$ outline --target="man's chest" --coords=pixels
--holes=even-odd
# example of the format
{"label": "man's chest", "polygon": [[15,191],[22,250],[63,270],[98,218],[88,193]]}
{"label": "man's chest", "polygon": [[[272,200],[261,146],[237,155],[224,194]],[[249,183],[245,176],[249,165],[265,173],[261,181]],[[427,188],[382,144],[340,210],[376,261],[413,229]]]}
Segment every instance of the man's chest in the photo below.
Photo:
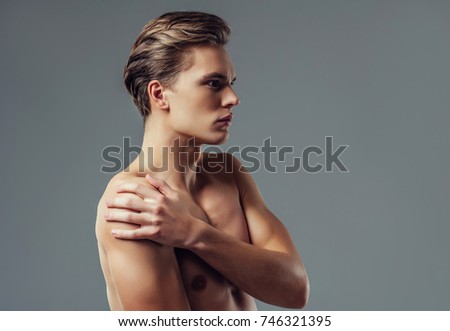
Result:
{"label": "man's chest", "polygon": [[245,242],[249,242],[249,237],[246,219],[241,206],[238,189],[233,184],[216,181],[209,181],[204,185],[193,193],[192,197],[199,209],[194,207],[191,211],[196,217],[200,218],[202,211],[207,217],[209,224],[219,230],[234,236]]}
{"label": "man's chest", "polygon": [[[216,270],[195,254],[186,250],[176,250],[181,276],[190,305],[192,310],[240,310],[252,304],[251,298],[238,289]],[[249,237],[246,219],[241,207],[238,191],[234,184],[221,181],[209,181],[192,193],[193,204],[191,204],[189,210],[192,215],[200,219],[206,219],[210,225],[245,242],[249,242]]]}

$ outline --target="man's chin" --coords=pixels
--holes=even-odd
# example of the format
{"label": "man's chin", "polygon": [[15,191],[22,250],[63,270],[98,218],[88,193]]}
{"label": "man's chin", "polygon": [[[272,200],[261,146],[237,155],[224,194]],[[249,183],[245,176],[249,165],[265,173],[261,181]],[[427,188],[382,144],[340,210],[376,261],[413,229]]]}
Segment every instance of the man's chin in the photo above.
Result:
{"label": "man's chin", "polygon": [[219,145],[223,144],[227,142],[229,137],[229,134],[226,134],[225,136],[219,137],[215,139],[209,139],[203,144],[212,145]]}
{"label": "man's chin", "polygon": [[229,138],[229,133],[227,132],[221,132],[223,133],[219,135],[217,134],[213,135],[201,136],[191,136],[190,140],[191,139],[194,139],[197,144],[206,145],[219,145],[223,144],[227,142]]}

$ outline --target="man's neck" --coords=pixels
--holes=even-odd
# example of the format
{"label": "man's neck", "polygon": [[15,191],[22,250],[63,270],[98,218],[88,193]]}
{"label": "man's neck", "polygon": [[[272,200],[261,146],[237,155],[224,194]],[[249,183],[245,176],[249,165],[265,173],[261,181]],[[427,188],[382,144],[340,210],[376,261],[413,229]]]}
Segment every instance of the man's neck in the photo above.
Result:
{"label": "man's neck", "polygon": [[147,123],[143,139],[140,155],[132,162],[128,168],[128,172],[140,176],[144,176],[147,174],[165,181],[173,188],[180,190],[185,190],[190,191],[194,187],[196,178],[197,166],[201,156],[201,146],[194,143],[194,139],[187,137],[181,137],[175,132],[164,130],[162,125],[152,125]]}

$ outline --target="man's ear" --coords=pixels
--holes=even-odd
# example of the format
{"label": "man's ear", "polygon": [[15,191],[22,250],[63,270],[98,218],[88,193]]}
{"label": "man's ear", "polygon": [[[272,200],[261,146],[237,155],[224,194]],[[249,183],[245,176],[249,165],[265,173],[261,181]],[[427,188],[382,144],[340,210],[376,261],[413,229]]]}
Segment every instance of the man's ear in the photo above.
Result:
{"label": "man's ear", "polygon": [[148,83],[147,90],[148,95],[151,103],[153,102],[156,105],[162,110],[169,110],[169,106],[167,98],[164,95],[164,88],[161,83],[157,80],[153,80]]}

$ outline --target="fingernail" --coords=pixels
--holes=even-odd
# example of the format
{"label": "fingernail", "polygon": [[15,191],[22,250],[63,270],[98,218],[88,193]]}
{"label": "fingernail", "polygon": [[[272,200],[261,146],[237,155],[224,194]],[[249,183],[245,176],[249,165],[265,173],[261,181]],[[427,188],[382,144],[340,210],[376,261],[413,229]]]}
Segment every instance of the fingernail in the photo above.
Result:
{"label": "fingernail", "polygon": [[109,216],[109,212],[105,212],[104,215],[105,218],[108,218]]}
{"label": "fingernail", "polygon": [[112,235],[117,235],[118,233],[118,231],[117,230],[113,230],[111,231]]}

